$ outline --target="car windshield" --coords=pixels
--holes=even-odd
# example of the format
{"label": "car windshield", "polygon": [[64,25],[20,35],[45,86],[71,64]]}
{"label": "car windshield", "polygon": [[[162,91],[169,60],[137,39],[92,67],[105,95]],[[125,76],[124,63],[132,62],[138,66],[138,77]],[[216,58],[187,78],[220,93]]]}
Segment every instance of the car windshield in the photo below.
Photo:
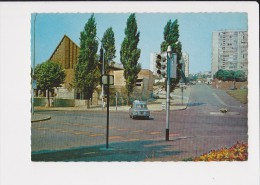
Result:
{"label": "car windshield", "polygon": [[135,104],[135,106],[133,107],[138,108],[147,108],[147,105],[145,104]]}

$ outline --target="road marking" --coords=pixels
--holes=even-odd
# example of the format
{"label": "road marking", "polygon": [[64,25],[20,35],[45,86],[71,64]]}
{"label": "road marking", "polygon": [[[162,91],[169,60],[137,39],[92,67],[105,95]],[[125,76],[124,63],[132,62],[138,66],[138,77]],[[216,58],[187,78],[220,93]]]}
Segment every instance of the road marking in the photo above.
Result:
{"label": "road marking", "polygon": [[83,155],[95,154],[97,152],[89,152],[87,153],[83,153]]}
{"label": "road marking", "polygon": [[110,136],[109,139],[117,139],[122,138],[122,136]]}
{"label": "road marking", "polygon": [[217,97],[216,98],[222,105],[227,106],[217,95],[216,93],[213,93],[213,96]]}
{"label": "road marking", "polygon": [[90,137],[103,136],[105,134],[92,134],[88,136],[90,136]]}
{"label": "road marking", "polygon": [[67,133],[70,131],[66,130],[62,130],[58,132]]}
{"label": "road marking", "polygon": [[49,130],[49,128],[39,127],[39,128],[36,129],[40,130]]}
{"label": "road marking", "polygon": [[119,131],[128,131],[130,129],[119,129],[121,128],[117,129]]}
{"label": "road marking", "polygon": [[104,126],[93,126],[91,127],[98,128],[104,128]]}
{"label": "road marking", "polygon": [[64,129],[53,129],[53,131],[62,131]]}
{"label": "road marking", "polygon": [[132,131],[132,133],[137,133],[144,132],[144,130],[135,130],[137,131]]}
{"label": "road marking", "polygon": [[210,112],[210,115],[238,115],[241,113],[237,112],[229,112],[225,113],[217,112]]}
{"label": "road marking", "polygon": [[78,135],[89,134],[86,132],[75,132],[72,134]]}
{"label": "road marking", "polygon": [[150,132],[149,134],[154,135],[163,133],[161,132]]}

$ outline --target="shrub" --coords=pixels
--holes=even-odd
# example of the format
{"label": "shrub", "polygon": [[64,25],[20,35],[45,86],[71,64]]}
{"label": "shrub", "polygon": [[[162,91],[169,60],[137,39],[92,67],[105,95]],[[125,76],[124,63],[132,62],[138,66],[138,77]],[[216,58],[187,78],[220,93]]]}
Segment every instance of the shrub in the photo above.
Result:
{"label": "shrub", "polygon": [[241,143],[237,142],[235,145],[230,148],[223,148],[219,150],[213,150],[208,153],[195,158],[194,161],[246,161],[248,158],[248,144]]}

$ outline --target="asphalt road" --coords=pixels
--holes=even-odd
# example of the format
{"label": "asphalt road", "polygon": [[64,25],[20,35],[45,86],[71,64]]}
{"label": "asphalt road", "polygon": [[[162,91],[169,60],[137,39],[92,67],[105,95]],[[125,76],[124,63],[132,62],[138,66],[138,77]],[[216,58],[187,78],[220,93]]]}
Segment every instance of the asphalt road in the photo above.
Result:
{"label": "asphalt road", "polygon": [[[224,91],[213,89],[206,85],[193,85],[187,110],[171,111],[170,118],[170,141],[165,141],[166,112],[162,111],[152,112],[149,120],[131,120],[127,112],[111,112],[109,122],[109,149],[105,148],[106,138],[106,111],[47,111],[42,111],[41,114],[46,114],[51,115],[52,119],[42,122],[32,123],[32,133],[31,137],[32,141],[32,160],[35,161],[178,161],[200,155],[211,150],[223,147],[230,147],[237,142],[243,142],[247,143],[248,138],[247,133],[248,129],[247,124],[247,107],[226,94]],[[220,113],[219,109],[223,107],[229,109],[226,114]]]}

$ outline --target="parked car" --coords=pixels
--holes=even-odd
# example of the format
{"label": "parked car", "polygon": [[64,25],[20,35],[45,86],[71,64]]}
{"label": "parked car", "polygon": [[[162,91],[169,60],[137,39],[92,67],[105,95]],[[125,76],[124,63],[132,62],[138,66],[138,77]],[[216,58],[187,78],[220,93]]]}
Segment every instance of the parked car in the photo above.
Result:
{"label": "parked car", "polygon": [[144,118],[149,119],[150,113],[150,111],[147,107],[147,103],[143,101],[135,100],[132,105],[130,109],[129,108],[129,112],[130,118],[133,118],[134,119],[138,117],[140,118]]}

